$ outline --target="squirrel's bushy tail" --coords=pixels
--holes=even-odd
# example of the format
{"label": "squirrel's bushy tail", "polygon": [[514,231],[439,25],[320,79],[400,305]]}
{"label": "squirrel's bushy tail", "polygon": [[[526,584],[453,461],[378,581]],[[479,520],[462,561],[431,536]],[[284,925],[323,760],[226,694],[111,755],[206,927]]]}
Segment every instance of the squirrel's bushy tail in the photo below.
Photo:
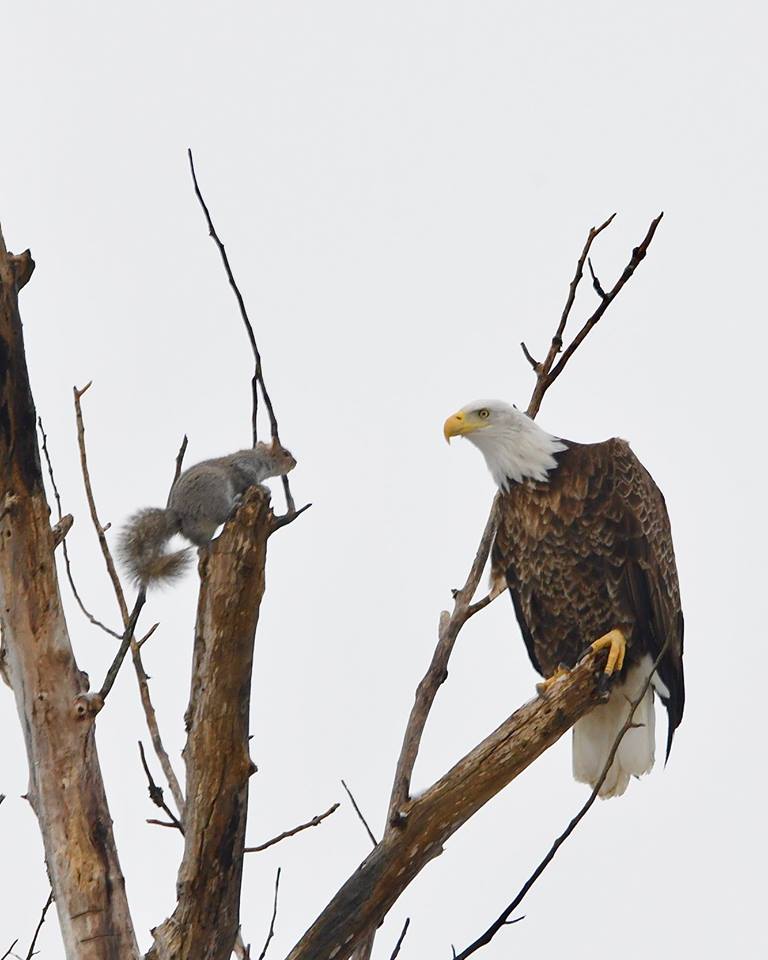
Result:
{"label": "squirrel's bushy tail", "polygon": [[122,529],[118,543],[118,556],[131,578],[137,583],[154,584],[173,581],[182,575],[190,561],[189,548],[170,553],[165,552],[166,543],[180,530],[179,518],[172,509],[144,508],[133,515]]}

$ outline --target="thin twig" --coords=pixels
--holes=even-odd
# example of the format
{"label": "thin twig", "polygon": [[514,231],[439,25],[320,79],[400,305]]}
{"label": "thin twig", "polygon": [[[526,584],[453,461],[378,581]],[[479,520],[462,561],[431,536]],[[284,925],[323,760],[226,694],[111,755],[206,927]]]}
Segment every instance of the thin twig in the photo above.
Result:
{"label": "thin twig", "polygon": [[410,918],[406,918],[405,922],[394,949],[390,957],[390,960],[395,960],[399,953],[410,924]]}
{"label": "thin twig", "polygon": [[426,722],[438,690],[447,677],[448,662],[460,630],[469,618],[489,604],[499,592],[494,592],[475,604],[471,603],[486,564],[496,532],[497,522],[497,500],[494,500],[483,534],[465,584],[461,589],[454,592],[454,609],[450,615],[446,610],[441,614],[438,632],[438,643],[427,671],[417,689],[414,703],[407,724],[395,774],[389,808],[388,821],[392,824],[398,822],[398,811],[409,797],[411,778]]}
{"label": "thin twig", "polygon": [[607,293],[597,309],[584,324],[558,362],[547,376],[547,388],[559,376],[570,358],[581,343],[605,312],[610,304],[633,274],[636,268],[645,257],[656,230],[663,216],[663,212],[652,221],[642,242],[632,250],[632,257],[612,289]]}
{"label": "thin twig", "polygon": [[276,836],[262,844],[256,846],[243,848],[245,853],[256,852],[261,852],[289,837],[293,836],[309,828],[317,826],[324,820],[333,814],[340,805],[337,801],[327,810],[323,813],[315,816],[310,820],[295,827]]}
{"label": "thin twig", "polygon": [[6,960],[11,954],[15,946],[18,942],[18,938],[12,942],[10,946],[0,959],[1,960]]}
{"label": "thin twig", "polygon": [[113,685],[126,654],[134,639],[135,628],[138,618],[146,600],[146,591],[143,585],[139,591],[132,611],[127,623],[120,647],[106,675],[101,688],[97,696],[100,704],[99,710],[103,705]]}
{"label": "thin twig", "polygon": [[606,293],[598,283],[596,287],[601,292],[601,304],[587,320],[568,346],[556,364],[555,360],[563,347],[563,334],[578,284],[583,274],[583,268],[593,241],[613,220],[614,214],[599,227],[591,229],[577,265],[576,273],[570,287],[565,309],[546,358],[537,372],[537,378],[527,412],[528,416],[535,418],[545,393],[562,372],[571,357],[633,274],[638,265],[645,257],[656,230],[663,216],[663,212],[652,221],[644,238],[639,245],[633,249],[631,258],[611,290]]}
{"label": "thin twig", "polygon": [[91,385],[90,381],[83,389],[73,388],[76,417],[78,442],[80,454],[81,467],[90,514],[98,538],[102,553],[118,604],[124,625],[128,623],[129,613],[124,594],[105,535],[105,529],[99,520],[88,467],[85,439],[85,430],[82,412],[81,399]]}
{"label": "thin twig", "polygon": [[342,778],[341,783],[349,798],[352,804],[354,809],[362,823],[374,847],[376,847],[378,841],[376,839],[360,809],[351,791],[343,779]]}
{"label": "thin twig", "polygon": [[259,956],[258,960],[264,960],[269,945],[274,935],[274,931],[278,905],[278,895],[281,872],[281,868],[278,868],[275,881],[273,911],[267,938],[263,948]]}
{"label": "thin twig", "polygon": [[165,802],[162,788],[157,785],[153,778],[147,762],[142,742],[138,741],[140,756],[141,760],[148,782],[148,790],[151,801],[158,807],[164,811],[171,821],[171,824],[166,824],[161,821],[151,821],[161,825],[165,826],[170,825],[176,827],[183,835],[184,831],[181,823]]}
{"label": "thin twig", "polygon": [[668,637],[658,655],[638,696],[630,701],[631,707],[625,722],[617,734],[601,773],[589,797],[569,823],[565,829],[556,839],[545,856],[521,888],[517,895],[487,930],[463,951],[455,956],[455,960],[464,960],[490,941],[503,926],[516,922],[522,918],[512,921],[508,919],[553,859],[561,846],[574,831],[594,803],[613,763],[623,738],[632,726],[635,713],[650,687],[654,674],[666,653],[669,642]]}
{"label": "thin twig", "polygon": [[[112,636],[119,639],[121,634],[110,628],[95,617],[86,607],[78,591],[73,578],[66,540],[63,540],[62,544],[65,566],[65,571],[74,597],[82,612],[90,622]],[[47,444],[47,436],[44,430],[42,419],[38,417],[38,427],[42,438],[41,444],[56,503],[59,522],[63,521],[61,497],[55,479],[52,463]]]}
{"label": "thin twig", "polygon": [[26,956],[25,960],[31,960],[34,955],[34,949],[41,929],[45,920],[46,914],[53,901],[54,897],[53,890],[51,890],[42,911],[41,916],[31,942]]}
{"label": "thin twig", "polygon": [[[74,388],[78,443],[85,489],[90,512],[120,611],[124,626],[128,625],[129,615],[125,597],[97,511],[88,467],[83,416],[80,400],[90,385],[79,391]],[[180,819],[183,823],[184,797],[167,752],[163,745],[153,704],[149,693],[148,678],[143,666],[139,646],[135,639],[130,642],[130,648],[146,722],[155,752],[163,770],[179,811]]]}
{"label": "thin twig", "polygon": [[589,256],[587,262],[592,279],[593,287],[598,294],[604,300],[607,296],[598,279],[593,268],[592,260]]}
{"label": "thin twig", "polygon": [[[192,151],[188,148],[188,157],[195,193],[204,213],[208,227],[210,236],[214,241],[219,251],[229,283],[235,295],[241,315],[254,356],[255,368],[252,384],[253,407],[252,412],[252,429],[254,446],[257,441],[258,388],[260,389],[269,418],[272,439],[280,445],[278,425],[272,402],[264,380],[262,359],[251,323],[248,316],[243,297],[234,277],[225,248],[214,227],[210,213],[199,186],[196,175]],[[284,474],[282,481],[285,494],[288,514],[295,513],[295,505],[290,489],[288,477]]]}
{"label": "thin twig", "polygon": [[176,458],[175,465],[174,480],[173,478],[172,487],[178,479],[181,473],[184,456],[188,445],[188,436],[185,434]]}
{"label": "thin twig", "polygon": [[137,646],[139,651],[144,645],[151,637],[160,625],[159,622],[155,622],[150,628],[144,636],[137,642]]}
{"label": "thin twig", "polygon": [[557,328],[544,361],[539,366],[537,370],[537,382],[527,410],[528,415],[533,419],[538,411],[546,388],[546,379],[557,355],[562,348],[564,331],[574,302],[577,288],[583,275],[583,268],[593,242],[598,235],[610,225],[616,215],[615,212],[598,227],[591,228],[581,254],[578,260],[574,276],[569,286],[569,290],[565,305]]}
{"label": "thin twig", "polygon": [[274,516],[272,520],[271,533],[293,522],[299,516],[311,507],[312,503],[310,502],[298,509],[294,509],[293,511],[287,511],[286,514]]}
{"label": "thin twig", "polygon": [[534,372],[538,373],[541,368],[541,363],[537,361],[533,357],[530,353],[525,343],[526,342],[521,342],[520,345],[525,357],[531,366]]}

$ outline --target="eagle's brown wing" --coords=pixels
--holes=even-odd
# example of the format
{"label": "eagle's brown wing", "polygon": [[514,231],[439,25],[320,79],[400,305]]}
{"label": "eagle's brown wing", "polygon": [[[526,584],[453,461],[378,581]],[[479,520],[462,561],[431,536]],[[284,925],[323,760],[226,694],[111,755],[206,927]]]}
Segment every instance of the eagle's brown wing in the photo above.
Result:
{"label": "eagle's brown wing", "polygon": [[616,498],[624,505],[627,528],[627,559],[625,571],[626,583],[647,650],[655,661],[666,644],[666,650],[657,670],[666,690],[659,691],[668,713],[667,757],[675,730],[682,720],[685,698],[683,664],[684,620],[681,608],[678,578],[669,518],[664,498],[650,474],[624,440],[613,440],[616,486]]}
{"label": "eagle's brown wing", "polygon": [[655,660],[667,640],[668,644],[657,672],[667,690],[660,691],[669,715],[668,749],[683,712],[684,694],[682,663],[683,621],[669,519],[662,493],[624,440],[614,439],[594,445],[570,444],[548,483],[514,484],[501,496],[500,523],[493,551],[493,576],[506,580],[530,657],[536,670],[549,675],[559,662],[573,664],[587,644],[616,625],[630,630],[630,658],[636,662],[646,652]]}

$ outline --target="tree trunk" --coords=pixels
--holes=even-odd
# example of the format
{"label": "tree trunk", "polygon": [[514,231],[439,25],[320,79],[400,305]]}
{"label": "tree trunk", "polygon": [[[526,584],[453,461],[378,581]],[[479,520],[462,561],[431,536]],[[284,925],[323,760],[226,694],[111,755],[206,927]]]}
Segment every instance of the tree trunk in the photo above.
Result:
{"label": "tree trunk", "polygon": [[29,384],[17,298],[18,290],[27,282],[34,266],[28,252],[17,257],[8,254],[0,235],[0,494],[0,613],[3,674],[13,689],[26,745],[30,774],[28,798],[38,818],[61,928],[67,960],[130,960],[138,955],[94,739],[94,718],[87,701],[88,679],[76,666],[61,605],[53,551],[54,545],[37,446],[35,411]]}
{"label": "tree trunk", "polygon": [[186,716],[188,736],[184,752],[187,774],[187,796],[185,808],[185,849],[177,881],[178,903],[173,915],[154,930],[155,944],[147,956],[159,960],[229,960],[239,925],[239,906],[248,797],[248,780],[254,769],[248,751],[250,692],[255,630],[265,583],[266,546],[272,520],[267,489],[255,486],[246,495],[235,519],[228,524],[220,537],[201,551],[201,590],[198,607],[190,700]]}

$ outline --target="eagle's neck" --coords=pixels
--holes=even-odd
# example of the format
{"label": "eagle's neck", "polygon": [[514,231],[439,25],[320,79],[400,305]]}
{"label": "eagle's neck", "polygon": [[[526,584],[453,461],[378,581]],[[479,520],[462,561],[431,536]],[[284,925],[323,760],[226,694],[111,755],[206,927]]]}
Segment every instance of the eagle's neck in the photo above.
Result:
{"label": "eagle's neck", "polygon": [[504,491],[513,483],[520,483],[526,480],[547,481],[549,472],[558,466],[556,454],[568,448],[563,441],[540,428],[527,416],[519,414],[507,423],[494,424],[491,428],[478,430],[469,437],[482,452],[495,482]]}

